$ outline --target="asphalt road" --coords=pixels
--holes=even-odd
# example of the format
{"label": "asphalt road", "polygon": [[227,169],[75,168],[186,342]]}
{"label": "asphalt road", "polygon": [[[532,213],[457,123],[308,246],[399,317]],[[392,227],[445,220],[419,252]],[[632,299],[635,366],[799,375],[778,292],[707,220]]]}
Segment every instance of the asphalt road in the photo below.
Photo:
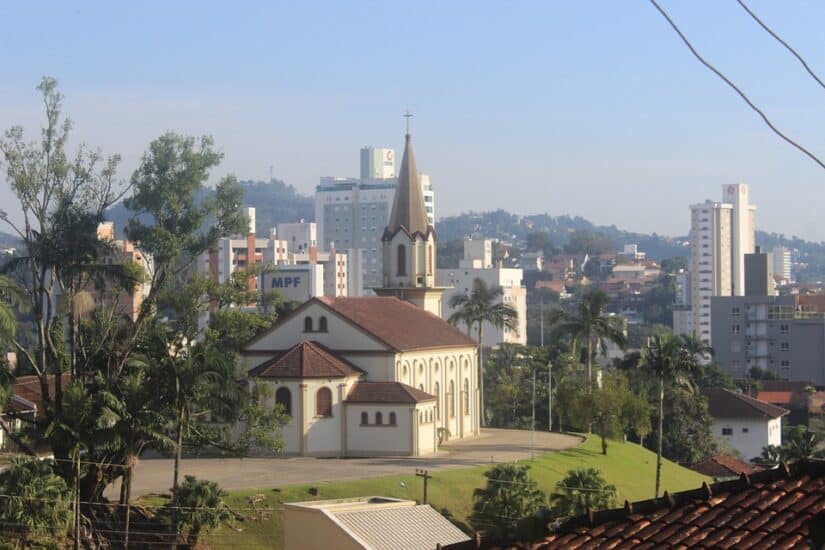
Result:
{"label": "asphalt road", "polygon": [[[346,459],[301,457],[287,458],[254,458],[236,459],[214,458],[185,458],[181,464],[181,476],[190,475],[215,481],[225,490],[235,490],[353,479],[410,473],[416,468],[439,470],[471,467],[486,464],[529,458],[533,452],[531,431],[518,430],[484,429],[479,437],[450,443],[445,451],[440,451],[437,455],[419,458],[350,458]],[[173,460],[161,458],[141,459],[135,469],[132,490],[133,498],[147,494],[168,493],[173,478]],[[579,437],[555,433],[535,432],[535,453],[539,454],[574,447],[582,441]],[[119,484],[113,484],[106,495],[115,499],[119,493]]]}

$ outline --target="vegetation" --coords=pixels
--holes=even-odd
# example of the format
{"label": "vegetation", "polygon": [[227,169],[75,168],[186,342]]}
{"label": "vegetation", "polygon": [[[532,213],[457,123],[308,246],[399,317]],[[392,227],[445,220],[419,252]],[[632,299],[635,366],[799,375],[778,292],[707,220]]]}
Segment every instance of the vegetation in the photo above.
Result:
{"label": "vegetation", "polygon": [[71,505],[70,490],[63,479],[54,474],[52,462],[26,457],[15,457],[0,475],[0,494],[15,496],[0,498],[0,522],[3,534],[0,540],[15,541],[24,547],[28,546],[33,536],[55,536],[65,531],[71,516]]}
{"label": "vegetation", "polygon": [[[219,319],[220,328],[204,335],[202,322],[212,304],[225,300],[247,304],[238,284],[216,285],[193,273],[194,259],[213,248],[221,237],[240,231],[247,225],[240,207],[243,192],[232,176],[223,177],[206,197],[206,183],[222,158],[210,137],[193,138],[169,132],[152,142],[126,187],[117,178],[118,156],[107,157],[82,146],[75,155],[66,151],[72,124],[61,115],[62,98],[53,79],[45,77],[38,88],[44,97],[46,122],[39,142],[27,142],[20,127],[9,129],[0,143],[8,183],[18,200],[23,222],[0,216],[21,241],[19,253],[3,266],[6,278],[0,279],[0,329],[19,357],[17,371],[1,380],[5,397],[16,374],[34,374],[39,380],[43,404],[36,417],[18,415],[30,432],[55,456],[54,472],[73,490],[75,504],[73,532],[80,533],[79,522],[113,521],[100,506],[105,488],[120,477],[123,481],[120,502],[126,506],[125,525],[129,527],[130,467],[144,449],[164,451],[172,447],[179,463],[183,444],[216,446],[228,452],[242,452],[250,447],[249,434],[261,434],[273,448],[278,449],[279,415],[244,414],[254,405],[254,398],[235,383],[236,342],[225,335],[247,335],[265,326],[255,313]],[[98,238],[98,227],[111,207],[122,197],[130,215],[124,233],[152,265],[118,261],[113,243]],[[118,297],[136,292],[141,284],[146,291],[134,314],[120,307]],[[247,420],[246,438],[241,444],[227,427],[240,418]],[[17,331],[8,321],[10,309],[18,319]],[[178,495],[178,467],[170,484]],[[266,321],[277,318],[277,305]],[[33,455],[33,446],[21,446]]]}
{"label": "vegetation", "polygon": [[206,530],[217,527],[222,523],[232,519],[232,514],[223,500],[227,495],[215,482],[206,480],[199,480],[192,476],[185,476],[185,480],[176,490],[173,496],[174,505],[180,507],[180,526],[186,533],[187,544],[193,548],[197,545],[200,535]]}
{"label": "vegetation", "polygon": [[490,469],[484,475],[487,480],[485,487],[476,489],[474,493],[473,522],[479,527],[496,532],[504,540],[524,522],[545,508],[546,498],[535,480],[531,479],[529,473],[530,466],[526,464],[501,464]]}
{"label": "vegetation", "polygon": [[480,383],[480,397],[481,425],[486,426],[486,412],[484,390],[484,382],[485,372],[483,360],[483,351],[484,343],[483,328],[485,323],[489,322],[498,329],[505,328],[512,330],[516,330],[518,326],[518,313],[511,304],[499,301],[503,292],[501,287],[490,288],[483,279],[475,278],[472,288],[468,293],[455,295],[450,300],[449,305],[453,312],[447,321],[454,325],[465,325],[469,333],[475,325],[477,332],[477,343],[478,379]]}
{"label": "vegetation", "polygon": [[596,468],[580,468],[570,470],[564,478],[556,483],[558,491],[552,497],[552,510],[555,516],[559,517],[574,516],[585,514],[588,510],[597,510],[609,508],[615,504],[617,491],[615,485],[608,484]]}

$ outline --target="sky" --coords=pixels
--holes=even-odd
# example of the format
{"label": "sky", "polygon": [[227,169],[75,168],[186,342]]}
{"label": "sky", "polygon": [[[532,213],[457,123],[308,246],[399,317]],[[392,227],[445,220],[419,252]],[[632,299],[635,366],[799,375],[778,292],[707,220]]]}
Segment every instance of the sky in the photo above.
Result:
{"label": "sky", "polygon": [[[689,204],[721,197],[722,184],[748,182],[759,229],[825,241],[819,205],[825,204],[825,171],[775,136],[724,83],[697,62],[650,3],[642,0],[547,1],[523,2],[452,1],[314,2],[24,1],[0,0],[0,130],[19,124],[35,139],[44,120],[36,86],[44,74],[57,78],[74,126],[73,139],[123,157],[119,177],[127,181],[150,141],[167,130],[213,136],[225,157],[214,178],[233,173],[241,179],[268,179],[270,173],[310,195],[321,176],[357,176],[361,146],[403,148],[404,112],[409,108],[418,168],[432,177],[438,216],[503,208],[521,214],[579,215],[598,223],[636,231],[682,236],[689,230]],[[660,1],[700,51],[745,90],[782,130],[825,158],[825,93],[796,60],[756,24],[734,0]],[[825,76],[825,3],[816,1],[749,1],[749,6],[804,56],[814,70]],[[8,185],[0,175],[0,203],[14,204]]]}

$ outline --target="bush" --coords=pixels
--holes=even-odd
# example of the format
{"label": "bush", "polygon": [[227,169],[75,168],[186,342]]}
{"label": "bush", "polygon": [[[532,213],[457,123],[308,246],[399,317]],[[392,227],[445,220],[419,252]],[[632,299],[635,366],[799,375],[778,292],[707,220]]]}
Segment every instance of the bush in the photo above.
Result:
{"label": "bush", "polygon": [[72,503],[71,494],[64,480],[55,474],[51,462],[29,457],[16,457],[0,475],[0,493],[12,496],[0,499],[0,521],[3,525],[3,532],[11,539],[17,539],[26,547],[30,538],[45,535],[56,535],[66,531],[71,515]]}

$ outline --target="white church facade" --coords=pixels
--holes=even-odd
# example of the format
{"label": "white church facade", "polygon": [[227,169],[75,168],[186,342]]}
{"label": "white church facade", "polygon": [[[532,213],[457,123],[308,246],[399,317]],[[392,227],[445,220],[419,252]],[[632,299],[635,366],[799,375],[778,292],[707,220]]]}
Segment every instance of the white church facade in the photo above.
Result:
{"label": "white church facade", "polygon": [[432,225],[428,223],[410,139],[408,133],[390,222],[384,234],[384,286],[372,297],[312,298],[247,345],[243,352],[250,378],[271,388],[271,405],[280,404],[290,417],[284,429],[285,453],[289,455],[320,456],[423,456],[437,452],[439,440],[474,437],[480,433],[478,368],[475,341],[440,318],[442,288],[435,288],[436,238]]}

